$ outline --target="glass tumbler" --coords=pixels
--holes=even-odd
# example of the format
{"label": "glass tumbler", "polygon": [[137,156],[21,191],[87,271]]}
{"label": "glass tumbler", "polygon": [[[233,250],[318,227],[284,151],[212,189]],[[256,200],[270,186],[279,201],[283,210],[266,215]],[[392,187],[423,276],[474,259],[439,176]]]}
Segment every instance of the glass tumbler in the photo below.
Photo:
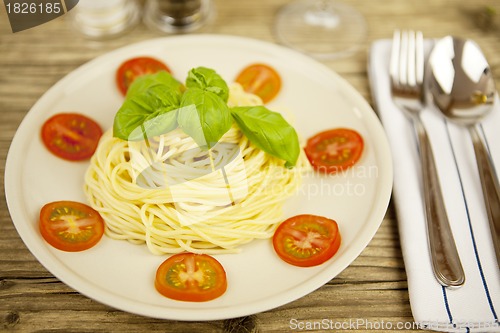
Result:
{"label": "glass tumbler", "polygon": [[144,12],[144,22],[151,29],[167,33],[186,33],[198,30],[208,24],[214,16],[214,9],[212,0],[146,0]]}
{"label": "glass tumbler", "polygon": [[126,32],[136,25],[140,20],[141,9],[137,0],[80,0],[73,11],[73,24],[76,29],[84,35],[92,39],[103,39],[116,37]]}

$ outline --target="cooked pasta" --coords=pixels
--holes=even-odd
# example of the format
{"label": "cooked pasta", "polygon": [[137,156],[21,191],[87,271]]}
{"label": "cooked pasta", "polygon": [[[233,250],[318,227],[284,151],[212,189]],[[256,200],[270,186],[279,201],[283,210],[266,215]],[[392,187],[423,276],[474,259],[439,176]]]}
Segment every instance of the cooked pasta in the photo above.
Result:
{"label": "cooked pasta", "polygon": [[[104,134],[85,175],[85,193],[92,207],[100,213],[105,220],[107,236],[116,239],[122,239],[139,244],[145,243],[150,251],[155,254],[179,253],[185,251],[208,254],[237,252],[241,250],[240,246],[253,240],[271,237],[277,224],[283,219],[282,207],[285,200],[295,192],[300,183],[301,173],[308,165],[307,159],[301,154],[296,168],[286,169],[283,161],[267,154],[252,144],[235,124],[210,151],[199,148],[193,139],[179,129],[144,141],[127,141],[113,137],[111,130]],[[228,104],[232,106],[262,104],[257,96],[246,93],[237,84],[230,88],[230,98]]]}

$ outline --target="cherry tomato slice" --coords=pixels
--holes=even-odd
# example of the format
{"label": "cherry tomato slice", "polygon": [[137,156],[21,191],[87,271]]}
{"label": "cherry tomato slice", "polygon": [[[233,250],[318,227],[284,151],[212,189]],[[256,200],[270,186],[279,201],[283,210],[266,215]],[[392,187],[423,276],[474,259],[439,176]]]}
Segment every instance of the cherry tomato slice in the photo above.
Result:
{"label": "cherry tomato slice", "polygon": [[227,290],[227,283],[225,270],[219,262],[214,258],[208,255],[188,253],[181,253],[172,256],[163,262],[156,271],[155,286],[158,292],[167,297],[175,300],[195,302],[202,302],[212,300],[222,295]]}
{"label": "cherry tomato slice", "polygon": [[96,122],[89,118],[80,114],[74,113],[63,113],[55,115],[47,120],[42,127],[41,134],[43,142],[52,153],[61,158],[72,161],[78,161],[90,158],[96,150],[99,140],[103,133],[101,128]]}
{"label": "cherry tomato slice", "polygon": [[39,228],[43,238],[51,245],[56,248],[63,251],[74,252],[86,250],[97,244],[101,238],[104,232],[104,222],[99,213],[90,207],[81,203],[70,201],[58,201],[44,205],[40,211]]}
{"label": "cherry tomato slice", "polygon": [[305,152],[310,162],[315,169],[324,173],[333,174],[339,171],[342,171],[354,165],[361,157],[364,147],[364,143],[363,139],[359,133],[353,130],[345,128],[337,128],[319,133],[309,139],[305,148]]}
{"label": "cherry tomato slice", "polygon": [[269,66],[264,64],[253,64],[241,70],[235,81],[242,85],[243,89],[247,92],[254,94],[260,97],[264,103],[271,101],[279,92],[281,88],[281,77],[276,71],[276,70]]}
{"label": "cherry tomato slice", "polygon": [[128,60],[122,63],[118,69],[116,73],[116,82],[119,89],[122,94],[126,95],[128,88],[135,79],[139,76],[148,74],[152,74],[156,73],[160,71],[164,71],[171,72],[168,66],[162,62],[156,59],[149,57],[137,57]]}
{"label": "cherry tomato slice", "polygon": [[273,245],[276,252],[281,259],[290,264],[302,267],[308,267],[320,265],[332,257],[338,251],[341,242],[341,238],[337,223],[333,220],[324,217],[312,215],[297,215],[286,220],[279,225],[273,236]]}

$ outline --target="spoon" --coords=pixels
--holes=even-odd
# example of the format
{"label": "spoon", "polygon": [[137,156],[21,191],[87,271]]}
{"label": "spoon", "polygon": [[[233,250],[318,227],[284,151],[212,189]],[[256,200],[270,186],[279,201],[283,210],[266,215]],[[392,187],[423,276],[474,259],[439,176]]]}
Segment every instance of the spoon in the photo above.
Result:
{"label": "spoon", "polygon": [[429,57],[427,77],[428,90],[434,103],[447,118],[456,123],[467,127],[471,136],[482,186],[484,199],[491,231],[497,262],[500,269],[500,187],[491,158],[480,136],[476,125],[487,115],[492,111],[496,92],[494,79],[489,66],[479,46],[474,41],[447,36],[436,43]]}

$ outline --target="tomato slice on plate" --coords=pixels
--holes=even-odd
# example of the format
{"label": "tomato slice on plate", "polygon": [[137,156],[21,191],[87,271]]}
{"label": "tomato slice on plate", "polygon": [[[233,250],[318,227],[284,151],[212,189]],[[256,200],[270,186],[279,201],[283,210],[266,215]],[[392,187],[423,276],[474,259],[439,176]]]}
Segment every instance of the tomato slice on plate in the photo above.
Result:
{"label": "tomato slice on plate", "polygon": [[148,74],[152,74],[156,73],[160,71],[164,71],[171,72],[168,66],[159,60],[151,57],[137,57],[128,60],[122,63],[118,69],[116,73],[116,82],[119,89],[122,94],[126,95],[128,88],[135,79],[140,76]]}
{"label": "tomato slice on plate", "polygon": [[101,238],[104,232],[104,221],[98,212],[86,205],[78,202],[68,201],[58,201],[44,205],[40,211],[39,228],[44,239],[51,245],[57,249],[70,252],[74,252],[86,250],[97,244]]}
{"label": "tomato slice on plate", "polygon": [[302,267],[308,267],[320,265],[332,257],[339,249],[341,242],[341,238],[337,223],[333,220],[324,217],[313,215],[297,215],[286,220],[279,225],[273,236],[273,245],[276,252],[281,259],[290,264]]}
{"label": "tomato slice on plate", "polygon": [[242,70],[237,77],[235,81],[241,85],[245,91],[256,95],[260,97],[264,103],[271,101],[279,92],[281,88],[281,77],[274,68],[264,64],[252,64]]}
{"label": "tomato slice on plate", "polygon": [[44,144],[53,154],[64,159],[72,161],[78,161],[90,158],[96,150],[99,140],[103,133],[101,127],[93,120],[83,115],[75,113],[61,113],[53,116],[46,121],[42,127],[41,135]]}
{"label": "tomato slice on plate", "polygon": [[155,286],[159,293],[169,298],[180,301],[201,302],[212,300],[222,295],[227,290],[227,283],[225,270],[219,262],[211,256],[203,254],[181,253],[172,256],[163,262],[156,271]]}
{"label": "tomato slice on plate", "polygon": [[311,164],[316,170],[330,174],[342,171],[354,165],[361,157],[364,147],[364,142],[362,136],[354,130],[345,128],[338,128],[319,133],[309,139],[305,148],[305,152]]}

